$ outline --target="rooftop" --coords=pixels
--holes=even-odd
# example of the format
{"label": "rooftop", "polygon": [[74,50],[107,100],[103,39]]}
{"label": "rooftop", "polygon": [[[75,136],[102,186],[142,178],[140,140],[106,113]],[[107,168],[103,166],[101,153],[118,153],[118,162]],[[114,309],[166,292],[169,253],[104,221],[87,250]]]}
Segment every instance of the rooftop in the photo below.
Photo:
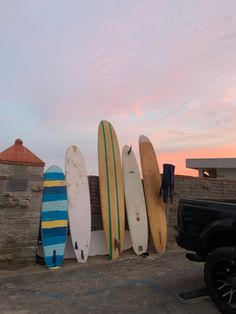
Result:
{"label": "rooftop", "polygon": [[24,142],[20,139],[16,139],[14,145],[11,146],[5,150],[0,153],[0,163],[9,164],[32,165],[37,166],[43,166],[46,164],[22,144]]}
{"label": "rooftop", "polygon": [[236,158],[201,158],[199,159],[186,159],[186,167],[189,168],[194,169],[209,168],[213,168],[217,169],[218,168],[222,168],[229,169],[236,168]]}

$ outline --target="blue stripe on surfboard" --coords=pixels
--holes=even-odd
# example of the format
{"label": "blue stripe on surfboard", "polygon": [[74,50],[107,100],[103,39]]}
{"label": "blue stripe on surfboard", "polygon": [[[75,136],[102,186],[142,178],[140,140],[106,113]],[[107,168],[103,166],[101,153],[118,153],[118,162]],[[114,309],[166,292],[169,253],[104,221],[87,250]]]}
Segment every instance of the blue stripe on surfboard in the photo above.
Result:
{"label": "blue stripe on surfboard", "polygon": [[62,256],[56,255],[55,258],[56,262],[54,265],[54,257],[52,256],[44,257],[45,261],[45,262],[50,269],[50,267],[61,266],[63,261],[64,256]]}
{"label": "blue stripe on surfboard", "polygon": [[66,186],[53,186],[51,187],[44,187],[43,192],[43,194],[64,194],[62,193],[66,194],[67,191]]}
{"label": "blue stripe on surfboard", "polygon": [[60,255],[62,256],[64,255],[65,247],[65,241],[64,243],[60,243],[52,245],[46,246],[45,245],[43,246],[44,256],[53,256],[53,251],[56,251],[56,255]]}
{"label": "blue stripe on surfboard", "polygon": [[67,200],[57,200],[59,201],[54,201],[46,202],[42,203],[42,210],[43,212],[56,210],[59,211],[63,211],[67,210]]}
{"label": "blue stripe on surfboard", "polygon": [[44,247],[49,246],[55,245],[61,243],[65,243],[65,239],[66,240],[65,236],[58,236],[54,237],[48,237],[43,240],[43,245]]}
{"label": "blue stripe on surfboard", "polygon": [[54,210],[52,211],[46,211],[41,213],[41,220],[42,222],[45,221],[62,220],[64,220],[68,219],[68,214],[67,210],[61,211]]}
{"label": "blue stripe on surfboard", "polygon": [[66,241],[67,229],[67,227],[58,227],[54,228],[41,228],[42,242],[44,239],[45,238],[50,237],[63,236],[65,237],[65,241]]}
{"label": "blue stripe on surfboard", "polygon": [[42,202],[49,202],[61,200],[67,200],[67,194],[63,193],[64,194],[43,194],[42,198]]}
{"label": "blue stripe on surfboard", "polygon": [[63,171],[59,166],[53,165],[49,167],[46,172],[56,172],[63,173]]}
{"label": "blue stripe on surfboard", "polygon": [[65,180],[65,175],[61,172],[45,172],[43,176],[44,181],[49,180]]}

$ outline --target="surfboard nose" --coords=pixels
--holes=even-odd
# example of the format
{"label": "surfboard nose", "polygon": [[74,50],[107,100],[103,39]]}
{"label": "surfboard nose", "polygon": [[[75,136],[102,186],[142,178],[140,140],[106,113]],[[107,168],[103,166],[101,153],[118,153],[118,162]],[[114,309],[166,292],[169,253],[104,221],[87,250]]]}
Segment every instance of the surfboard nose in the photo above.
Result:
{"label": "surfboard nose", "polygon": [[151,143],[151,142],[148,137],[144,135],[140,135],[139,138],[139,142],[142,143],[146,143],[144,142],[150,143]]}

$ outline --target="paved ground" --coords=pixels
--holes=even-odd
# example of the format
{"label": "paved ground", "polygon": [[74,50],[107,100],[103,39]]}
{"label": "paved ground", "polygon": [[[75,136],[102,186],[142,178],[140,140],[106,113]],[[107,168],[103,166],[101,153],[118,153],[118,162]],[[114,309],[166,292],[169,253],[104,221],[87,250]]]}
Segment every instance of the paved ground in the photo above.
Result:
{"label": "paved ground", "polygon": [[15,270],[0,271],[0,314],[7,314],[15,313],[19,314],[38,313],[101,313],[105,314],[118,313],[148,313],[214,314],[218,313],[208,296],[189,300],[182,300],[177,293],[203,287],[202,264],[190,262],[184,257],[184,252],[176,247],[168,250],[166,254],[162,256],[151,254],[146,258],[135,256],[131,251],[125,252],[122,258],[116,261],[110,261],[105,257],[91,257],[86,264],[77,264],[72,260],[66,261],[61,269],[57,271],[49,271],[42,265],[36,265]]}

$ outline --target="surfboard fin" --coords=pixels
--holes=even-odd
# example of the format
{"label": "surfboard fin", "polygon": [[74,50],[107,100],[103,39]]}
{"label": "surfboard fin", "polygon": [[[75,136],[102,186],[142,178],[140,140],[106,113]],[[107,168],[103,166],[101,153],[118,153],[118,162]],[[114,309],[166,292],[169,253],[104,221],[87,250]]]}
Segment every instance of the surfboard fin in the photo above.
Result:
{"label": "surfboard fin", "polygon": [[117,249],[118,249],[119,253],[120,256],[121,254],[121,250],[120,241],[119,241],[116,239],[114,239],[114,248]]}
{"label": "surfboard fin", "polygon": [[81,252],[81,259],[84,260],[84,253],[82,249]]}
{"label": "surfboard fin", "polygon": [[132,150],[132,145],[131,145],[128,151],[128,154],[129,156]]}
{"label": "surfboard fin", "polygon": [[74,244],[75,250],[78,250],[78,245],[76,240]]}
{"label": "surfboard fin", "polygon": [[53,263],[55,267],[56,265],[56,250],[53,250]]}

